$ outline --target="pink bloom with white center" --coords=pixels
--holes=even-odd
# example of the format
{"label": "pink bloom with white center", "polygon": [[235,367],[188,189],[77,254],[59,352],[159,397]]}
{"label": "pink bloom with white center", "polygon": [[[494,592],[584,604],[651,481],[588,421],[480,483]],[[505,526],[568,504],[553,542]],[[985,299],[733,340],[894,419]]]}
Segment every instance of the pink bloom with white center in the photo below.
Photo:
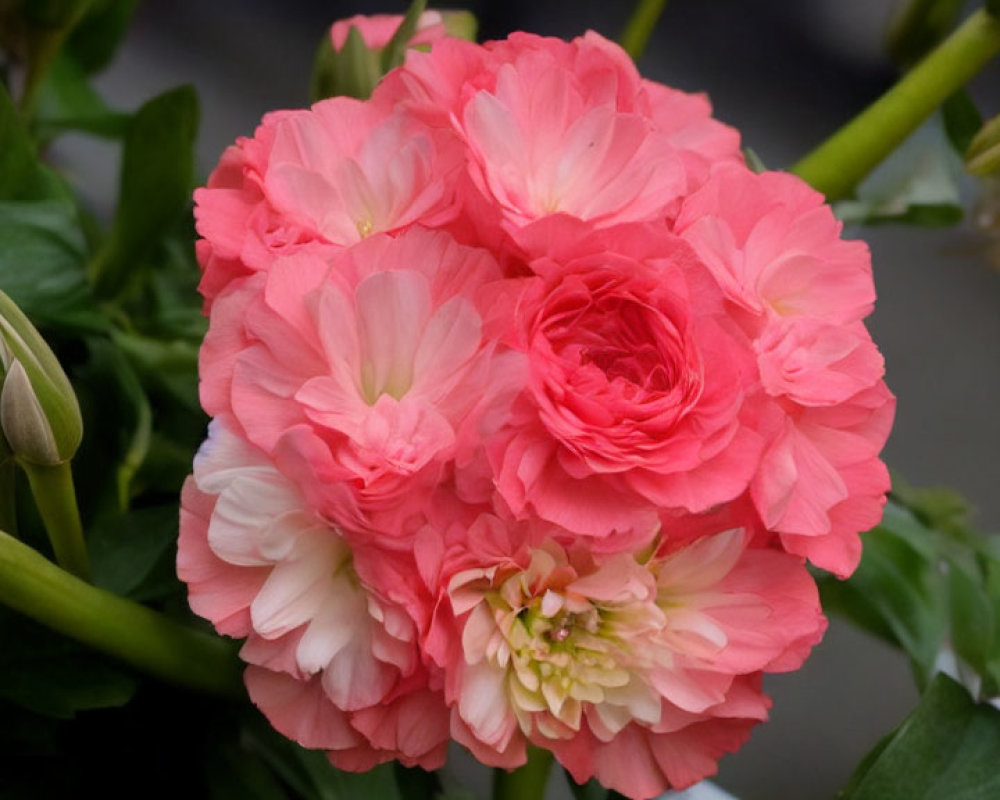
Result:
{"label": "pink bloom with white center", "polygon": [[[362,583],[355,569],[353,551],[339,531],[307,505],[295,484],[278,471],[270,459],[216,422],[196,459],[194,476],[187,481],[183,492],[177,573],[188,583],[190,606],[225,634],[247,638],[240,655],[250,664],[245,677],[250,696],[277,729],[306,746],[325,749],[334,765],[357,769],[395,758],[433,768],[442,764],[447,737],[446,716],[439,693],[432,691],[420,658],[416,625],[406,612]],[[426,726],[420,729],[405,720],[412,707],[420,707]],[[381,734],[374,736],[371,718],[379,717]]]}
{"label": "pink bloom with white center", "polygon": [[871,311],[874,295],[868,249],[863,243],[840,240],[841,227],[819,195],[794,176],[776,173],[755,174],[736,167],[718,169],[702,189],[686,198],[675,228],[693,246],[723,289],[737,319],[754,342],[762,388],[770,402],[769,444],[751,486],[751,496],[766,529],[779,533],[784,547],[845,578],[856,567],[862,549],[857,533],[877,524],[889,485],[888,472],[878,456],[891,427],[896,402],[883,381],[884,363],[861,320]]}
{"label": "pink bloom with white center", "polygon": [[[742,162],[736,132],[710,119],[707,101],[641,80],[625,51],[594,32],[569,42],[519,33],[480,48],[460,41],[443,41],[429,53],[410,53],[403,69],[391,76],[375,96],[407,103],[430,124],[450,124],[466,145],[471,182],[486,203],[469,202],[475,216],[497,215],[496,222],[520,245],[522,229],[548,216],[562,214],[593,227],[664,218],[675,210],[680,197],[706,178],[709,161]],[[489,229],[490,219],[476,219],[478,226]]]}
{"label": "pink bloom with white center", "polygon": [[454,553],[447,595],[453,617],[444,617],[426,645],[447,673],[446,696],[453,709],[451,734],[486,763],[510,768],[524,762],[526,743],[550,749],[581,784],[591,777],[630,797],[652,797],[671,787],[684,787],[715,771],[716,758],[740,745],[753,724],[766,718],[769,701],[759,692],[759,672],[796,669],[825,629],[814,584],[798,559],[776,551],[747,549],[740,530],[709,535],[690,545],[639,559],[627,552],[598,558],[563,530],[537,525],[510,526],[485,516],[469,530],[465,553]]}
{"label": "pink bloom with white center", "polygon": [[325,260],[302,253],[277,261],[269,271],[240,286],[217,302],[201,357],[202,401],[210,414],[230,417],[251,442],[278,459],[315,505],[350,532],[363,531],[382,537],[384,544],[422,523],[423,504],[449,474],[449,468],[481,458],[481,439],[505,420],[507,407],[523,383],[523,357],[498,346],[497,336],[484,329],[483,317],[500,274],[496,263],[485,251],[459,246],[447,234],[412,228],[396,237],[374,236]]}
{"label": "pink bloom with white center", "polygon": [[499,493],[517,518],[536,516],[584,535],[599,538],[632,530],[644,536],[664,509],[698,513],[743,494],[758,465],[762,442],[744,411],[743,399],[756,383],[752,354],[742,333],[721,314],[722,296],[684,243],[656,226],[622,226],[583,242],[567,244],[569,255],[535,260],[529,266],[540,276],[527,279],[517,303],[512,343],[527,354],[530,373],[528,388],[515,406],[509,425],[487,443]]}
{"label": "pink bloom with white center", "polygon": [[197,230],[202,237],[197,250],[204,273],[201,289],[208,303],[233,279],[270,267],[275,258],[310,248],[323,252],[355,243],[375,233],[395,231],[417,223],[436,227],[456,214],[452,176],[461,160],[450,137],[428,130],[411,115],[341,96],[316,103],[311,109],[276,112],[265,117],[253,139],[242,139],[227,150],[205,188],[195,191]]}

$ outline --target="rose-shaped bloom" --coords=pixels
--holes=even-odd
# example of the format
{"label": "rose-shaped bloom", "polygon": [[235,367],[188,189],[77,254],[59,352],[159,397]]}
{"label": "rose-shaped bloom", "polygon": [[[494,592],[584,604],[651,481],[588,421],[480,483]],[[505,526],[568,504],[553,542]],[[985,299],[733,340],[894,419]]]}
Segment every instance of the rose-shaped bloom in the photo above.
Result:
{"label": "rose-shaped bloom", "polygon": [[348,531],[372,533],[388,540],[421,523],[425,503],[454,465],[473,470],[469,462],[481,457],[481,439],[504,421],[507,406],[524,381],[521,356],[498,347],[496,336],[484,330],[482,316],[500,276],[496,263],[485,251],[459,246],[446,234],[411,228],[397,237],[377,236],[335,254],[327,261],[303,253],[278,260],[268,272],[247,280],[217,300],[201,357],[202,401],[209,414],[229,417],[247,439],[278,459],[315,505]]}
{"label": "rose-shaped bloom", "polygon": [[425,647],[446,672],[446,696],[452,707],[452,735],[485,763],[509,768],[524,762],[526,742],[551,750],[581,784],[591,777],[628,796],[647,798],[692,783],[715,771],[718,757],[741,746],[753,724],[766,718],[769,701],[759,691],[759,672],[796,669],[824,631],[816,589],[799,559],[774,550],[747,549],[739,529],[706,536],[689,545],[638,559],[627,552],[598,558],[564,530],[538,524],[509,525],[487,515],[472,526],[464,543],[444,557],[448,614],[439,613]]}
{"label": "rose-shaped bloom", "polygon": [[626,226],[571,247],[582,255],[534,260],[529,266],[541,275],[524,280],[517,308],[516,345],[527,353],[530,373],[528,388],[519,399],[509,424],[487,444],[497,477],[497,489],[511,512],[520,519],[534,515],[592,538],[630,531],[645,533],[655,524],[660,511],[701,512],[744,493],[760,459],[761,440],[744,416],[744,394],[754,387],[753,355],[743,334],[722,314],[721,292],[685,244],[656,226]]}
{"label": "rose-shaped bloom", "polygon": [[323,250],[353,244],[374,233],[398,230],[417,222],[433,227],[455,215],[452,176],[460,159],[451,138],[429,130],[411,115],[342,96],[319,102],[308,110],[282,111],[265,116],[253,139],[241,139],[224,153],[207,186],[195,192],[199,260],[204,272],[201,288],[208,304],[231,280],[270,267],[276,257],[294,253],[305,247]]}
{"label": "rose-shaped bloom", "polygon": [[191,607],[227,635],[247,638],[240,655],[250,664],[244,676],[251,698],[279,731],[308,747],[326,750],[333,764],[358,771],[393,758],[434,769],[443,763],[448,718],[440,693],[430,688],[417,645],[418,631],[412,618],[399,606],[365,586],[355,569],[352,550],[338,530],[310,509],[295,484],[277,470],[272,460],[216,422],[195,461],[195,473],[183,489],[177,573],[188,583]]}
{"label": "rose-shaped bloom", "polygon": [[457,40],[443,40],[429,53],[411,52],[404,67],[391,75],[374,95],[383,102],[406,103],[431,124],[450,125],[466,144],[472,193],[480,196],[468,198],[466,212],[489,240],[489,229],[499,226],[524,247],[523,229],[548,216],[562,214],[595,227],[662,218],[676,210],[677,200],[705,179],[710,162],[742,162],[736,132],[710,119],[708,101],[641,80],[626,52],[594,32],[569,42],[522,33],[481,47]]}
{"label": "rose-shaped bloom", "polygon": [[776,173],[754,174],[744,168],[728,167],[717,170],[703,188],[686,199],[675,228],[693,246],[725,292],[733,314],[753,341],[769,421],[762,425],[769,443],[751,486],[751,497],[766,529],[780,533],[784,548],[844,577],[859,563],[861,547],[857,533],[877,524],[889,485],[888,473],[878,457],[892,423],[895,401],[883,382],[884,363],[861,320],[871,311],[874,295],[869,254],[864,243],[840,240],[841,227],[820,195],[794,176]]}

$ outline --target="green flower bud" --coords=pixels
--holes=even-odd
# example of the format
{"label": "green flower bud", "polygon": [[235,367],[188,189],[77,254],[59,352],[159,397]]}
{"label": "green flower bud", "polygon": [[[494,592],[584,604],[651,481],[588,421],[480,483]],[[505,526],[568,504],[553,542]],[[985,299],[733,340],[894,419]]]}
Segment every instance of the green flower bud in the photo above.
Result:
{"label": "green flower bud", "polygon": [[20,361],[15,359],[5,377],[3,388],[0,392],[0,426],[11,450],[19,458],[34,464],[53,466],[63,462],[54,434],[29,378]]}
{"label": "green flower bud", "polygon": [[983,177],[1000,171],[1000,115],[985,123],[970,144],[965,156],[965,168],[971,174]]}
{"label": "green flower bud", "polygon": [[78,448],[82,437],[82,420],[79,406],[74,390],[54,354],[28,319],[5,293],[0,290],[0,339],[4,344],[0,353],[6,372],[0,392],[0,425],[10,448],[19,459],[38,464],[55,464],[70,460]]}

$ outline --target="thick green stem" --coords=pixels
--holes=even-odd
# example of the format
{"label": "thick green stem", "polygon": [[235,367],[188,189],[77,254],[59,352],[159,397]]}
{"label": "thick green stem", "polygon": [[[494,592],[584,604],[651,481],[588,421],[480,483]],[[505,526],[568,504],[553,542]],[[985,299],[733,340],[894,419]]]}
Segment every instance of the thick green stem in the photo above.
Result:
{"label": "thick green stem", "polygon": [[621,45],[636,62],[644,52],[649,39],[666,4],[666,0],[639,0],[619,40]]}
{"label": "thick green stem", "polygon": [[845,197],[877,165],[888,155],[949,96],[963,86],[1000,52],[1000,21],[980,9],[879,99],[795,165],[791,170],[832,201]]}
{"label": "thick green stem", "polygon": [[529,746],[526,764],[511,772],[500,769],[494,769],[493,800],[542,800],[550,772],[553,759],[551,752]]}
{"label": "thick green stem", "polygon": [[0,529],[9,531],[16,535],[17,531],[16,498],[15,488],[16,482],[16,463],[13,458],[0,455]]}
{"label": "thick green stem", "polygon": [[22,465],[28,477],[34,499],[51,542],[57,563],[65,570],[84,580],[90,581],[90,566],[73,481],[70,463],[66,461],[53,466],[32,464],[25,461]]}
{"label": "thick green stem", "polygon": [[132,665],[137,669],[171,683],[209,693],[235,697],[243,697],[239,663],[230,645],[220,639],[184,626],[153,610],[86,583],[60,569],[27,545],[0,531],[0,602],[54,630]]}

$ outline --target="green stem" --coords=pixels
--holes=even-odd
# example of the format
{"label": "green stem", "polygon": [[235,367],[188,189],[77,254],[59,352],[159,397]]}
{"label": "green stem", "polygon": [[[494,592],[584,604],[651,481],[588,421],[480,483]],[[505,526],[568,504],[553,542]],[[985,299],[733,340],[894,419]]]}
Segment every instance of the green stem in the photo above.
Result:
{"label": "green stem", "polygon": [[1000,50],[1000,21],[981,10],[974,14],[885,94],[795,165],[791,170],[832,201],[844,197],[938,107],[944,100],[974,77]]}
{"label": "green stem", "polygon": [[638,61],[645,50],[649,39],[666,4],[666,0],[639,0],[619,40],[622,46],[634,61]]}
{"label": "green stem", "polygon": [[88,584],[60,569],[27,545],[0,531],[0,602],[65,635],[121,660],[144,672],[171,683],[209,693],[232,697],[243,697],[239,663],[229,645],[223,640],[184,626],[153,610]]}
{"label": "green stem", "polygon": [[551,752],[540,748],[528,747],[527,762],[519,768],[511,772],[500,769],[494,769],[493,800],[542,800],[553,760]]}
{"label": "green stem", "polygon": [[68,461],[53,466],[33,464],[25,461],[22,465],[28,477],[33,496],[52,545],[56,561],[63,569],[84,580],[90,581],[90,566],[73,482],[71,466]]}
{"label": "green stem", "polygon": [[16,498],[16,463],[13,458],[0,456],[0,529],[6,530],[16,535],[17,531]]}

